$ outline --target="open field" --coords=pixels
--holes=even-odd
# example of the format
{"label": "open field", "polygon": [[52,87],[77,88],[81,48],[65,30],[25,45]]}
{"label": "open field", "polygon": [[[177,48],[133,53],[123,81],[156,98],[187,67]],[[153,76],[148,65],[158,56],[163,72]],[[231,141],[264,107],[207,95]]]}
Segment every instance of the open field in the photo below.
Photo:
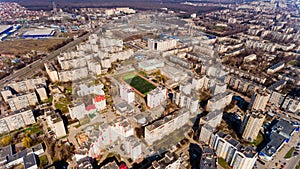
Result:
{"label": "open field", "polygon": [[0,42],[0,53],[19,55],[25,54],[32,51],[33,50],[37,51],[48,52],[49,50],[50,49],[57,45],[62,43],[65,40],[63,39],[16,39],[18,40],[10,41],[6,41]]}
{"label": "open field", "polygon": [[124,76],[122,76],[122,80],[123,80],[131,86],[137,90],[144,95],[146,95],[151,91],[156,88],[156,85],[155,85],[141,76],[141,75],[134,73],[130,73],[132,74],[127,74]]}

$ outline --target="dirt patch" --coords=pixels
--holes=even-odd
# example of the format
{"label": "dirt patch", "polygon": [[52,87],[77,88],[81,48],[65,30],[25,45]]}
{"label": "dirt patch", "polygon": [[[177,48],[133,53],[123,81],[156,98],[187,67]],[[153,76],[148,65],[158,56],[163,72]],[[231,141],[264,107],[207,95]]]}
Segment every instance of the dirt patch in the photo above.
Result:
{"label": "dirt patch", "polygon": [[45,52],[49,52],[49,49],[53,48],[55,46],[62,43],[65,40],[63,39],[16,39],[18,40],[10,41],[6,41],[0,42],[0,54],[9,54],[18,55],[27,54],[27,53],[32,51],[32,50]]}

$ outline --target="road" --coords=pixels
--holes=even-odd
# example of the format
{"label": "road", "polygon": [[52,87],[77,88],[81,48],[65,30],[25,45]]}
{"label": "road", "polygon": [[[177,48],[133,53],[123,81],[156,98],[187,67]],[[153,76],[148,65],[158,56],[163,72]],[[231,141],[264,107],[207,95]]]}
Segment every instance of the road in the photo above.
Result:
{"label": "road", "polygon": [[36,69],[37,70],[43,67],[45,62],[55,59],[59,54],[69,49],[74,47],[84,41],[88,39],[89,35],[95,31],[92,31],[74,40],[62,47],[50,53],[49,55],[42,59],[32,63],[23,68],[8,76],[1,79],[0,82],[0,87],[3,88],[5,84],[19,77],[25,77],[31,74],[36,73]]}

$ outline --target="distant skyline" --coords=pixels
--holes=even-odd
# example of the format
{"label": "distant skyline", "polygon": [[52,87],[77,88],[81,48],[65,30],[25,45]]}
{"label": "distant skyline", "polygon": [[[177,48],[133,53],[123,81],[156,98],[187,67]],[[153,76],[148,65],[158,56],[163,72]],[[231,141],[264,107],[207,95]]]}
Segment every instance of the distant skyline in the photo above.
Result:
{"label": "distant skyline", "polygon": [[[168,8],[172,10],[179,10],[193,12],[202,12],[218,10],[218,7],[210,7],[210,6],[203,8],[179,4],[187,0],[162,0],[163,3],[161,3],[161,0],[88,0],[84,1],[76,0],[54,0],[58,8],[72,8],[89,7],[93,8],[100,7],[106,8],[107,7],[122,7],[126,6],[138,9],[144,10],[153,9]],[[37,0],[4,0],[4,2],[16,2],[23,6],[24,6],[30,9],[37,10],[43,9],[44,10],[52,10],[52,0],[43,1]],[[223,3],[230,2],[242,2],[242,0],[230,0],[232,1],[224,0],[212,0],[207,2],[213,3],[216,2],[216,3],[223,2]],[[188,2],[194,2],[200,0],[191,0]],[[204,2],[206,1],[201,1]]]}

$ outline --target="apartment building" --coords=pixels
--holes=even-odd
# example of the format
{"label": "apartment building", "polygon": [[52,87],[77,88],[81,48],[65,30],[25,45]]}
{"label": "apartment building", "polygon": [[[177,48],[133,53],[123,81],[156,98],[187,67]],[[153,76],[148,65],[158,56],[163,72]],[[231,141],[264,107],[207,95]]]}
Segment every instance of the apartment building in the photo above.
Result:
{"label": "apartment building", "polygon": [[241,130],[242,138],[250,142],[254,141],[259,133],[261,127],[262,127],[265,117],[264,113],[261,111],[248,111],[244,118],[241,126]]}
{"label": "apartment building", "polygon": [[29,106],[33,106],[37,104],[38,103],[38,99],[35,93],[33,91],[32,93],[28,92],[26,93],[18,94],[10,96],[7,99],[7,101],[12,111],[15,111]]}
{"label": "apartment building", "polygon": [[227,135],[219,131],[215,136],[214,146],[213,146],[216,151],[216,154],[227,162],[231,168],[236,169],[252,169],[257,159],[258,155],[254,148],[252,147],[245,147],[241,145],[238,141],[234,139],[229,135]]}
{"label": "apartment building", "polygon": [[57,138],[60,138],[66,135],[67,134],[66,131],[64,123],[60,115],[52,110],[50,109],[46,109],[44,112],[46,119],[48,125],[55,134]]}
{"label": "apartment building", "polygon": [[122,85],[121,83],[119,87],[120,93],[121,100],[122,99],[126,101],[126,102],[130,104],[134,102],[135,100],[135,93],[133,89],[128,85],[124,83]]}
{"label": "apartment building", "polygon": [[264,111],[269,99],[270,95],[270,93],[264,90],[258,90],[252,95],[251,100],[249,105],[249,109],[258,110],[262,110]]}
{"label": "apartment building", "polygon": [[0,129],[0,133],[3,133],[15,130],[25,126],[30,125],[36,123],[36,121],[32,111],[29,107],[27,107],[19,110],[17,110],[5,116],[2,116],[0,120],[0,124],[1,128]]}
{"label": "apartment building", "polygon": [[229,92],[224,92],[226,93],[220,93],[214,96],[210,99],[209,98],[208,102],[206,106],[206,110],[209,111],[221,110],[225,108],[226,106],[230,104],[233,96],[233,94]]}
{"label": "apartment building", "polygon": [[165,136],[171,133],[175,130],[178,129],[183,126],[188,122],[189,118],[189,111],[185,109],[182,109],[178,111],[173,113],[173,114],[166,116],[162,119],[156,121],[146,126],[144,132],[144,137],[146,141],[148,144],[152,144],[156,141],[160,140]]}
{"label": "apartment building", "polygon": [[148,48],[152,50],[164,51],[172,49],[176,47],[177,45],[177,40],[175,39],[148,39]]}
{"label": "apartment building", "polygon": [[131,137],[127,137],[124,142],[125,153],[126,153],[125,155],[134,160],[136,160],[142,157],[142,145],[141,141],[140,141],[136,138],[133,136],[129,136]]}
{"label": "apartment building", "polygon": [[147,94],[147,105],[149,108],[153,108],[158,106],[162,104],[167,98],[167,89],[163,86],[158,86],[158,87]]}
{"label": "apartment building", "polygon": [[44,66],[51,82],[54,82],[52,83],[59,81],[59,78],[58,73],[56,69],[53,64],[46,62],[48,63],[44,63]]}

